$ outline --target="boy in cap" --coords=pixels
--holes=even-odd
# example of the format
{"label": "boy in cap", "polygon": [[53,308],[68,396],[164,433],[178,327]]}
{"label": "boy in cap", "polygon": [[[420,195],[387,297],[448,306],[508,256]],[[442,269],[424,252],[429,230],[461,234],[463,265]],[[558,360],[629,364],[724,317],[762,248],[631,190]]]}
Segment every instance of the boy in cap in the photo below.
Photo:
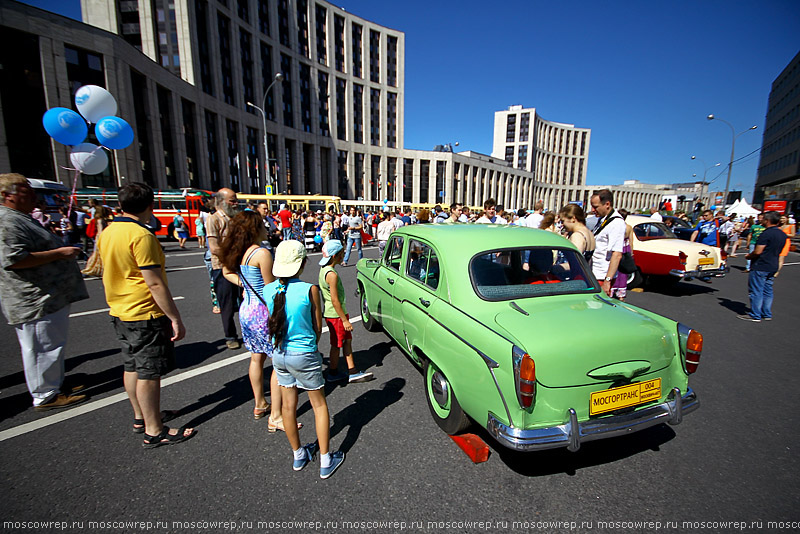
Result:
{"label": "boy in cap", "polygon": [[[355,366],[352,349],[352,332],[353,328],[346,311],[345,300],[345,294],[342,282],[334,267],[342,262],[344,255],[344,248],[339,240],[330,240],[324,244],[322,251],[323,258],[318,262],[322,268],[319,274],[319,284],[324,302],[324,309],[323,316],[329,329],[331,347],[329,355],[329,367],[326,381],[333,382],[347,379],[351,383],[368,381],[374,379],[373,373],[369,372],[358,371]],[[340,348],[344,354],[347,364],[348,372],[338,370],[340,355]]]}

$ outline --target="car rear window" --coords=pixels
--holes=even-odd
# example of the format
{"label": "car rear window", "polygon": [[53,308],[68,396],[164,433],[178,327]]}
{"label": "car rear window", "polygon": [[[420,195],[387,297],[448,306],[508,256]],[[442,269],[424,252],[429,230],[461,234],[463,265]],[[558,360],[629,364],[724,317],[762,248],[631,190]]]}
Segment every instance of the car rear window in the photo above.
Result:
{"label": "car rear window", "polygon": [[647,223],[637,224],[634,228],[634,233],[638,239],[642,241],[656,239],[676,238],[675,234],[662,222],[653,222],[651,223]]}
{"label": "car rear window", "polygon": [[549,248],[526,248],[516,249],[495,250],[477,255],[471,260],[469,268],[472,283],[478,296],[487,300],[504,300],[575,293],[594,292],[599,290],[599,286],[589,270],[585,261],[579,253],[571,249]]}

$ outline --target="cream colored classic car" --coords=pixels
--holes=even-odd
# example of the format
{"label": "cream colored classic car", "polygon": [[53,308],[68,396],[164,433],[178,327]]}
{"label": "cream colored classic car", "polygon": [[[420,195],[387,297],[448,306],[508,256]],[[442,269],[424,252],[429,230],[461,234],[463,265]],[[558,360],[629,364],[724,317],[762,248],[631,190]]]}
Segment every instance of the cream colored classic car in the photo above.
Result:
{"label": "cream colored classic car", "polygon": [[672,231],[663,222],[659,222],[645,216],[629,215],[625,222],[633,228],[633,236],[631,244],[635,263],[643,275],[648,276],[668,277],[677,280],[689,280],[696,277],[704,278],[725,276],[729,269],[726,263],[726,254],[717,247],[678,239]]}

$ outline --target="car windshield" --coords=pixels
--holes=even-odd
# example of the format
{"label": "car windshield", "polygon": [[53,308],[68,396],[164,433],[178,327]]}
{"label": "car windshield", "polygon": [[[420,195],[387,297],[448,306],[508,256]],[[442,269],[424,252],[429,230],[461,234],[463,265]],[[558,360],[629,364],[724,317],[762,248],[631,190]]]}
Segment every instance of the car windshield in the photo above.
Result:
{"label": "car windshield", "polygon": [[597,283],[580,254],[575,250],[556,248],[527,248],[519,249],[490,251],[475,256],[470,263],[470,276],[477,295],[486,300],[504,300],[575,293],[595,292],[599,290]]}
{"label": "car windshield", "polygon": [[654,239],[676,238],[675,234],[673,233],[671,229],[661,222],[650,222],[646,223],[638,224],[633,229],[635,235],[640,241],[644,241]]}

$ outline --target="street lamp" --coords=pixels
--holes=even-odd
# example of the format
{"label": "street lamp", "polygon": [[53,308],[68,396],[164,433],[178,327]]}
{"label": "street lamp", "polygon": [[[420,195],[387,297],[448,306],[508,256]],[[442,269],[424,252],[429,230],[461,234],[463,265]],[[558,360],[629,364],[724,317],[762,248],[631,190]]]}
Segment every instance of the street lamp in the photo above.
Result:
{"label": "street lamp", "polygon": [[267,121],[265,109],[267,96],[272,88],[276,83],[284,80],[284,75],[280,72],[275,74],[274,79],[265,91],[262,101],[262,106],[260,107],[248,101],[246,104],[260,111],[262,115],[264,134],[265,163],[265,168],[267,171],[267,186],[272,185],[272,177],[269,171],[269,153],[268,148]]}
{"label": "street lamp", "polygon": [[735,143],[736,138],[746,132],[751,130],[755,130],[758,126],[754,125],[736,135],[734,126],[730,123],[722,119],[716,117],[712,114],[708,114],[707,120],[717,120],[725,123],[731,128],[732,134],[732,143],[730,161],[728,168],[725,190],[723,200],[723,208],[727,203],[732,167],[734,161]]}

